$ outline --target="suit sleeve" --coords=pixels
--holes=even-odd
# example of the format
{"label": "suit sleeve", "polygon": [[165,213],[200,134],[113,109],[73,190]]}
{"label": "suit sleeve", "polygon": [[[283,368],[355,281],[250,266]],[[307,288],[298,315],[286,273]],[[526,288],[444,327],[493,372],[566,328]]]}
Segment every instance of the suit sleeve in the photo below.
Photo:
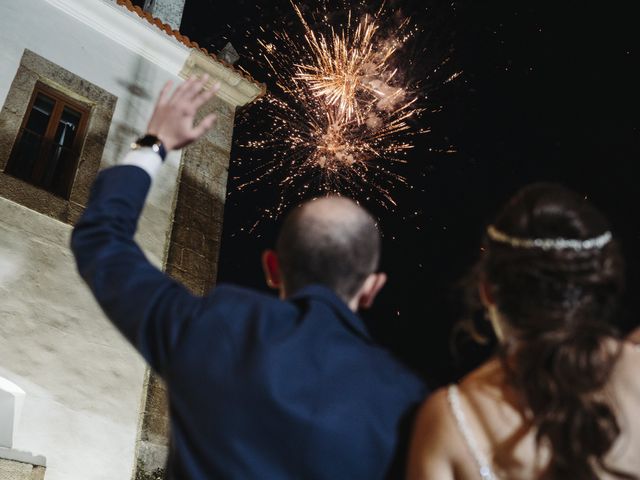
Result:
{"label": "suit sleeve", "polygon": [[171,356],[187,324],[197,313],[202,303],[202,299],[193,295],[184,287],[151,265],[133,238],[137,227],[138,220],[151,184],[149,173],[138,166],[124,165],[106,169],[99,174],[93,186],[88,206],[73,230],[71,245],[80,275],[88,285],[106,315],[158,373],[164,374],[171,360]]}

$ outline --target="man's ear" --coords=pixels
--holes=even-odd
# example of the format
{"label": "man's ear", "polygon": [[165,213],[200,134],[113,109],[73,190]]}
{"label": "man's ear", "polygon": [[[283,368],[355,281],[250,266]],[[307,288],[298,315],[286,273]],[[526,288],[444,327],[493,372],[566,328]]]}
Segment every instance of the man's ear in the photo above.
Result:
{"label": "man's ear", "polygon": [[262,264],[267,285],[271,288],[277,289],[281,289],[282,285],[282,281],[279,261],[276,252],[273,250],[265,250],[262,255]]}
{"label": "man's ear", "polygon": [[479,294],[482,305],[487,309],[495,305],[495,301],[492,294],[490,285],[487,281],[483,280],[479,282],[478,290]]}
{"label": "man's ear", "polygon": [[358,300],[358,309],[367,309],[371,307],[377,295],[387,281],[387,277],[385,273],[373,273],[368,276],[361,290],[360,298]]}

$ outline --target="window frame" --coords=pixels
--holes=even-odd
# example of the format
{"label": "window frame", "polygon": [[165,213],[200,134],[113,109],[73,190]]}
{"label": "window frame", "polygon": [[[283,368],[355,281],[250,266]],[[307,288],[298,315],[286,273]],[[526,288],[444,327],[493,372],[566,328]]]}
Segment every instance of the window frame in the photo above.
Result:
{"label": "window frame", "polygon": [[[84,142],[86,137],[88,124],[92,109],[87,105],[75,100],[62,92],[38,80],[34,88],[27,109],[23,117],[18,136],[16,138],[5,166],[4,173],[50,193],[65,200],[69,200],[74,180],[76,176]],[[47,127],[42,139],[45,144],[41,147],[33,168],[35,172],[42,170],[46,167],[46,159],[51,148],[55,148],[55,137],[64,109],[68,107],[80,114],[80,118],[74,140],[70,148],[73,156],[73,167],[69,173],[68,177],[64,179],[64,194],[60,195],[53,191],[37,183],[37,175],[32,174],[30,179],[21,178],[11,174],[10,170],[16,160],[15,155],[19,147],[34,106],[39,93],[54,100],[54,104]],[[28,130],[32,133],[38,133]]]}
{"label": "window frame", "polygon": [[[120,144],[120,140],[111,139],[114,116],[119,97],[90,80],[80,76],[73,72],[28,49],[24,49],[19,64],[0,110],[0,193],[0,209],[5,199],[69,225],[74,225],[82,214],[90,196],[91,187],[101,166],[114,163],[112,156]],[[71,187],[69,199],[65,199],[4,172],[6,166],[35,88],[38,82],[47,85],[91,110],[88,120],[87,129]]]}

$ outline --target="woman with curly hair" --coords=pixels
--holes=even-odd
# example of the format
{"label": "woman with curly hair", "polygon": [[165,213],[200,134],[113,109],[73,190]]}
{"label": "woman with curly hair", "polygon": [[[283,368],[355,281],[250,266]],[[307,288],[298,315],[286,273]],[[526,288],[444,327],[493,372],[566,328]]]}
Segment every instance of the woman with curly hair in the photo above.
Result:
{"label": "woman with curly hair", "polygon": [[583,480],[640,479],[640,349],[629,341],[625,341],[613,326],[624,281],[623,261],[617,244],[604,217],[584,199],[563,187],[546,184],[536,184],[523,189],[507,205],[486,233],[482,257],[477,267],[475,287],[498,339],[498,354],[455,385],[438,391],[425,402],[418,416],[410,452],[408,478],[412,480],[505,479]]}

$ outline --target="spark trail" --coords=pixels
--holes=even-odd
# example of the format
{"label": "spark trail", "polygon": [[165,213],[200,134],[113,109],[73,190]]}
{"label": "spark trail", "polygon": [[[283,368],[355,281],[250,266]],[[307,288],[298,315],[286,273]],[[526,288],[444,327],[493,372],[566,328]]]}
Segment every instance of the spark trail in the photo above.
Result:
{"label": "spark trail", "polygon": [[398,56],[406,42],[419,32],[408,17],[392,27],[393,33],[384,35],[383,24],[393,18],[383,4],[374,14],[366,13],[358,16],[350,9],[346,9],[346,21],[335,27],[326,2],[307,18],[298,4],[291,1],[292,6],[301,26],[302,35],[292,35],[287,28],[276,31],[271,41],[259,40],[259,59],[271,72],[276,88],[262,100],[260,114],[272,122],[257,137],[243,145],[270,158],[253,171],[250,179],[238,186],[243,190],[265,180],[278,186],[279,200],[274,209],[265,211],[266,216],[277,217],[291,204],[313,195],[332,193],[343,194],[362,200],[376,200],[385,207],[392,208],[396,205],[392,192],[398,185],[407,184],[405,178],[395,172],[394,165],[406,162],[406,154],[413,146],[413,136],[429,131],[414,126],[424,109],[418,83],[407,80]]}

